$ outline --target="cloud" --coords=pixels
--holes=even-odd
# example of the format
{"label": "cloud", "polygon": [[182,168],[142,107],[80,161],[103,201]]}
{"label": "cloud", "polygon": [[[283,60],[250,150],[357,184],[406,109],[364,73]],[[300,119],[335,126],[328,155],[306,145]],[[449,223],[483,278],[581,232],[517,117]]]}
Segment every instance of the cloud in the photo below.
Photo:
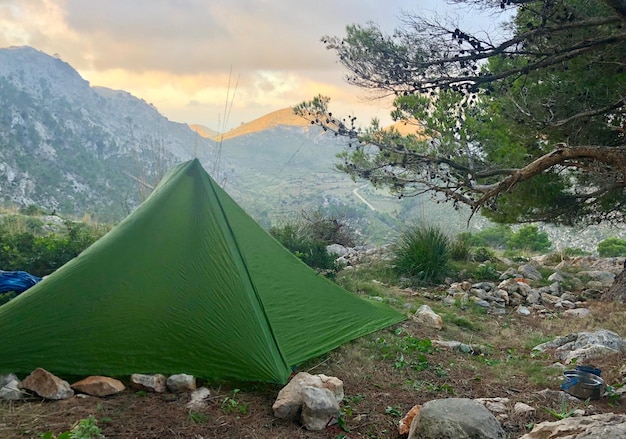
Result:
{"label": "cloud", "polygon": [[323,35],[343,36],[346,25],[374,21],[389,32],[397,24],[400,13],[416,6],[413,0],[318,0],[300,1],[274,0],[0,0],[0,46],[29,45],[50,54],[58,54],[92,84],[125,90],[152,103],[164,114],[176,121],[201,123],[208,118],[217,120],[227,97],[234,95],[232,115],[246,121],[278,109],[291,106],[320,94],[332,96],[331,106],[346,112],[363,112],[368,116],[388,111],[388,103],[365,106],[358,98],[364,91],[347,85],[343,78],[345,74],[334,53],[327,51],[320,40]]}

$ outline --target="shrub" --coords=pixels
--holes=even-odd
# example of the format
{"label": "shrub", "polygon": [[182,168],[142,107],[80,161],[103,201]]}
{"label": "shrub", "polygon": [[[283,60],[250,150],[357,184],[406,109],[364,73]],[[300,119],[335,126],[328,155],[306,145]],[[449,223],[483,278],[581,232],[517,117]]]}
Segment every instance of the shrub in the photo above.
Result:
{"label": "shrub", "polygon": [[599,256],[604,257],[613,257],[626,256],[626,240],[615,237],[610,237],[602,241],[598,244],[597,249]]}
{"label": "shrub", "polygon": [[477,262],[485,262],[492,261],[496,260],[496,256],[493,250],[487,247],[478,247],[471,250],[471,259]]}
{"label": "shrub", "polygon": [[328,277],[334,277],[340,268],[335,261],[335,257],[326,251],[327,243],[320,239],[313,236],[311,229],[305,224],[298,222],[288,222],[278,226],[270,228],[269,233],[278,241],[291,252],[312,268],[323,273]]}
{"label": "shrub", "polygon": [[507,243],[508,250],[509,249],[527,250],[537,252],[542,252],[551,248],[552,244],[548,237],[547,233],[539,231],[538,227],[535,225],[527,225],[520,228],[519,231],[512,234]]}
{"label": "shrub", "polygon": [[488,263],[484,263],[479,265],[474,271],[473,269],[472,275],[475,279],[485,281],[498,280],[500,276],[500,272],[498,271],[496,265]]}
{"label": "shrub", "polygon": [[9,271],[23,270],[40,277],[51,273],[79,254],[101,236],[101,232],[91,229],[83,224],[65,221],[65,230],[58,233],[41,234],[41,228],[35,228],[36,221],[17,221],[17,217],[6,217],[0,223],[0,268]]}
{"label": "shrub", "polygon": [[449,272],[449,264],[450,242],[447,236],[441,232],[438,228],[430,226],[414,226],[403,232],[395,243],[394,266],[397,273],[421,282],[438,282]]}
{"label": "shrub", "polygon": [[473,239],[474,243],[473,246],[485,246],[502,249],[507,247],[507,244],[513,234],[513,232],[509,226],[503,225],[498,225],[480,231],[475,234]]}
{"label": "shrub", "polygon": [[333,216],[325,216],[318,212],[311,215],[303,214],[304,219],[306,220],[306,228],[310,236],[314,239],[322,241],[327,245],[332,244],[339,244],[344,246],[351,247],[355,245],[354,237],[352,233],[346,226],[344,222]]}
{"label": "shrub", "polygon": [[472,246],[469,240],[460,234],[459,234],[455,240],[450,243],[449,251],[449,255],[452,260],[457,261],[467,261],[471,254]]}

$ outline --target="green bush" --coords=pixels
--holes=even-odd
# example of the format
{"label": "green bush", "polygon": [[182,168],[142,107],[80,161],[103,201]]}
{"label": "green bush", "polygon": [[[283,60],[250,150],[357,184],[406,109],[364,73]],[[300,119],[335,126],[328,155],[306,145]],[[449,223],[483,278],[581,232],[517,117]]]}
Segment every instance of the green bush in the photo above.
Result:
{"label": "green bush", "polygon": [[328,244],[324,241],[315,236],[309,225],[299,222],[288,222],[279,226],[270,228],[269,233],[287,249],[302,260],[306,264],[329,277],[334,277],[341,267],[335,261],[334,255],[329,254],[326,248]]}
{"label": "green bush", "polygon": [[470,258],[472,247],[470,240],[465,239],[460,233],[455,240],[450,243],[449,252],[450,259],[457,261],[466,261]]}
{"label": "green bush", "polygon": [[393,263],[397,273],[410,278],[415,281],[428,283],[440,281],[449,273],[450,239],[437,228],[432,226],[414,226],[403,232],[394,244],[395,251]]}
{"label": "green bush", "polygon": [[488,228],[474,234],[473,239],[473,246],[479,247],[480,246],[486,246],[498,249],[503,249],[507,247],[507,244],[513,233],[510,227],[506,225],[496,225],[496,226]]}
{"label": "green bush", "polygon": [[494,264],[487,263],[483,263],[477,266],[473,271],[472,275],[475,279],[483,281],[491,281],[498,280],[500,276],[499,272]]}
{"label": "green bush", "polygon": [[552,245],[547,233],[539,231],[538,227],[535,225],[527,225],[520,228],[517,232],[513,233],[507,242],[507,248],[513,250],[527,250],[537,252],[542,252],[550,249]]}
{"label": "green bush", "polygon": [[94,230],[84,224],[66,221],[64,225],[65,229],[57,233],[49,232],[44,234],[40,227],[36,227],[38,219],[21,221],[14,217],[4,217],[0,223],[0,269],[8,271],[25,271],[40,277],[51,273],[79,254],[101,236],[101,232]]}
{"label": "green bush", "polygon": [[613,257],[626,256],[626,240],[615,237],[610,237],[602,241],[598,244],[597,249],[599,256],[604,257]]}
{"label": "green bush", "polygon": [[491,249],[487,247],[478,247],[471,250],[470,258],[476,262],[484,262],[495,261],[496,257],[495,252]]}

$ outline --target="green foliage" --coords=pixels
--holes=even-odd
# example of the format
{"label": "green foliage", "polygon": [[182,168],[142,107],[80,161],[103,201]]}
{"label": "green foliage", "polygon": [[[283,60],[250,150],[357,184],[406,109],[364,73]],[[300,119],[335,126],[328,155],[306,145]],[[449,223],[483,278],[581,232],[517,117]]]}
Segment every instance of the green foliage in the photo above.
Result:
{"label": "green foliage", "polygon": [[408,277],[414,281],[421,282],[436,282],[442,280],[449,272],[450,239],[435,226],[412,226],[403,232],[394,244],[394,257],[393,262],[395,269],[400,275]]}
{"label": "green foliage", "polygon": [[60,232],[45,232],[38,225],[37,220],[27,216],[26,220],[16,216],[6,216],[0,220],[0,266],[3,270],[12,271],[26,271],[40,277],[51,273],[79,254],[101,236],[102,232],[88,227],[84,224],[65,220],[64,229]]}
{"label": "green foliage", "polygon": [[16,297],[17,294],[15,292],[11,291],[3,293],[0,293],[0,306],[7,302]]}
{"label": "green foliage", "polygon": [[192,410],[193,411],[190,411],[188,416],[189,420],[195,424],[205,424],[209,421],[209,416],[207,414],[200,412]]}
{"label": "green foliage", "polygon": [[582,256],[590,255],[591,253],[585,250],[578,248],[566,247],[566,248],[562,250],[562,254],[569,257]]}
{"label": "green foliage", "polygon": [[496,258],[495,252],[489,248],[485,247],[478,247],[471,250],[471,259],[477,262],[483,262],[494,261]]}
{"label": "green foliage", "polygon": [[[624,17],[614,2],[598,0],[530,0],[521,2],[478,2],[488,9],[515,11],[509,25],[510,34],[497,44],[484,44],[491,36],[466,34],[458,29],[453,21],[434,21],[418,13],[412,14],[388,36],[374,23],[347,26],[344,37],[325,36],[323,41],[349,72],[350,82],[356,86],[397,96],[392,114],[393,120],[420,121],[424,136],[404,136],[390,130],[383,130],[377,121],[364,131],[354,127],[354,119],[334,118],[328,111],[329,99],[320,97],[299,106],[300,114],[311,116],[311,122],[349,138],[351,148],[340,155],[339,169],[400,194],[437,193],[453,203],[463,203],[500,223],[526,223],[542,221],[560,224],[591,223],[607,219],[620,223],[624,218],[626,202],[623,174],[624,136],[623,132],[626,73],[622,61],[626,55],[623,32]],[[451,44],[442,44],[442,35],[451,40]]]}
{"label": "green foliage", "polygon": [[472,275],[475,279],[480,280],[486,281],[490,280],[494,281],[499,279],[500,274],[497,268],[494,264],[486,263],[482,263],[477,266],[475,270],[472,271]]}
{"label": "green foliage", "polygon": [[225,397],[222,401],[220,406],[223,413],[228,414],[236,411],[241,415],[246,415],[248,412],[249,403],[243,403],[236,400],[236,396],[240,391],[240,389],[233,389],[231,397]]}
{"label": "green foliage", "polygon": [[599,256],[604,257],[613,257],[626,256],[626,240],[615,237],[610,237],[602,241],[598,244],[597,249]]}
{"label": "green foliage", "polygon": [[568,406],[565,394],[562,398],[561,405],[559,410],[555,410],[551,408],[545,408],[545,410],[558,420],[565,419],[571,417],[575,414],[576,408],[570,409],[568,411]]}
{"label": "green foliage", "polygon": [[503,249],[507,247],[507,243],[511,239],[513,232],[510,226],[506,225],[496,225],[496,226],[485,229],[475,233],[470,240],[473,246],[478,247],[486,247],[485,246],[497,249]]}
{"label": "green foliage", "polygon": [[456,261],[466,261],[470,258],[471,252],[471,245],[469,241],[465,239],[459,234],[456,239],[451,242],[449,248],[449,255],[451,260]]}
{"label": "green foliage", "polygon": [[101,439],[105,438],[100,427],[97,424],[97,420],[91,414],[89,417],[82,419],[70,430],[62,433],[55,437],[52,432],[48,432],[38,435],[43,439]]}
{"label": "green foliage", "polygon": [[552,245],[547,233],[539,231],[538,227],[535,225],[525,225],[516,232],[512,234],[507,243],[507,247],[513,250],[517,249],[522,250],[527,250],[537,252],[542,252],[550,249]]}
{"label": "green foliage", "polygon": [[328,243],[315,234],[320,230],[310,228],[310,224],[292,221],[284,223],[280,226],[272,227],[269,231],[270,234],[291,252],[312,268],[313,268],[329,277],[334,277],[341,267],[335,261],[335,257],[327,252],[327,247]]}

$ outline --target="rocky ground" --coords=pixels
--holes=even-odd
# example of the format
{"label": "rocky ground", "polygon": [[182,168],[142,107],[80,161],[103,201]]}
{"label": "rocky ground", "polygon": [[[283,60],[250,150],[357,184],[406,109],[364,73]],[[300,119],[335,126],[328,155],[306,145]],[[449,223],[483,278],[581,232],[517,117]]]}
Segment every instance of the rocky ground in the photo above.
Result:
{"label": "rocky ground", "polygon": [[[342,405],[342,422],[319,432],[307,431],[296,422],[275,418],[271,407],[282,385],[231,383],[197,383],[210,388],[211,396],[202,407],[192,410],[187,407],[190,397],[188,393],[153,393],[128,389],[116,395],[98,398],[78,395],[63,401],[46,401],[34,397],[25,401],[0,402],[0,438],[39,438],[41,434],[50,431],[56,435],[71,428],[78,421],[93,415],[106,438],[330,438],[337,439],[370,438],[399,438],[398,425],[401,418],[416,404],[451,397],[472,398],[506,398],[497,416],[508,438],[520,438],[539,422],[568,418],[577,409],[579,414],[626,413],[626,401],[620,401],[619,393],[626,376],[624,353],[606,354],[593,360],[593,365],[601,369],[609,390],[601,399],[589,401],[571,397],[560,390],[563,370],[575,368],[576,362],[562,365],[551,350],[533,354],[533,347],[567,334],[583,331],[610,330],[622,336],[626,335],[626,306],[585,296],[586,287],[582,285],[569,292],[574,295],[576,306],[591,311],[583,317],[566,313],[567,307],[555,308],[554,303],[524,304],[530,313],[519,313],[520,306],[484,307],[474,301],[447,303],[444,299],[458,292],[449,285],[437,288],[411,289],[383,286],[386,300],[407,311],[408,318],[405,322],[347,344],[300,367],[298,371],[334,376],[343,380],[345,395]],[[442,328],[411,317],[420,305],[427,304],[441,317]],[[450,348],[436,341],[460,341],[463,345],[481,347],[473,350]],[[522,414],[513,412],[515,402],[525,402],[535,410]]]}

